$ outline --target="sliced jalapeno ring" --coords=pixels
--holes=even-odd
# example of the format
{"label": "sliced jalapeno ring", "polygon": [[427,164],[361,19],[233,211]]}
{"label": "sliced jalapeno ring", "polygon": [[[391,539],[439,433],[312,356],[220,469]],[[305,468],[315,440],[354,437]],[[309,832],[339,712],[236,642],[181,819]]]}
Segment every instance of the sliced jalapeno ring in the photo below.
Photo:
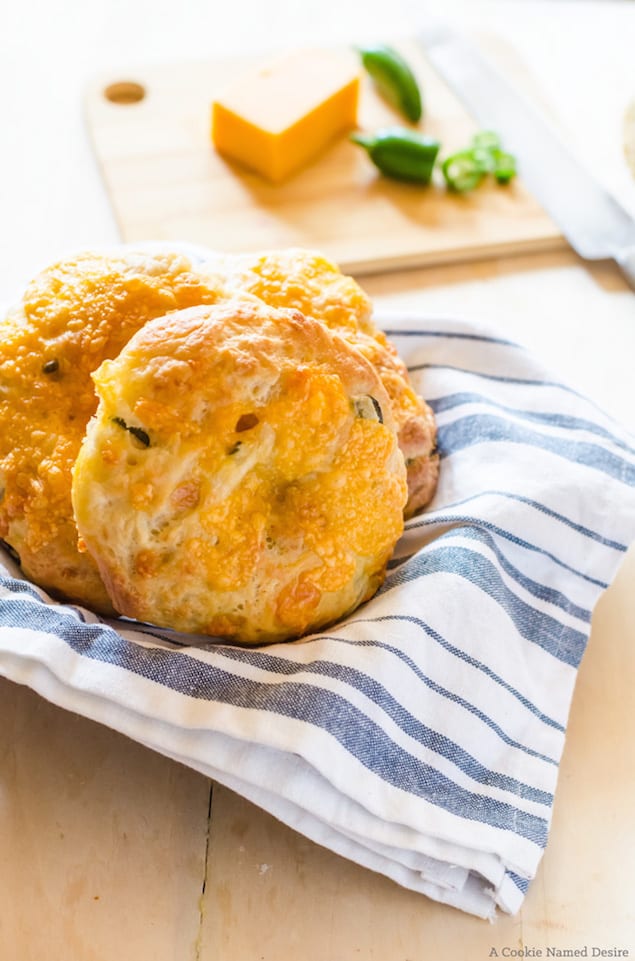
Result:
{"label": "sliced jalapeno ring", "polygon": [[495,162],[493,172],[496,181],[500,184],[507,184],[515,177],[517,172],[516,159],[512,154],[501,150],[496,150],[493,154]]}
{"label": "sliced jalapeno ring", "polygon": [[457,192],[467,192],[477,187],[483,178],[484,172],[475,160],[471,150],[456,153],[445,159],[442,165],[442,173],[449,188]]}
{"label": "sliced jalapeno ring", "polygon": [[383,425],[383,415],[381,407],[376,398],[371,395],[361,395],[353,399],[353,408],[355,417],[360,419],[376,421]]}
{"label": "sliced jalapeno ring", "polygon": [[481,149],[489,151],[497,150],[501,150],[501,141],[499,135],[493,131],[485,130],[475,134],[472,139],[472,147],[475,149]]}
{"label": "sliced jalapeno ring", "polygon": [[425,136],[407,128],[390,127],[381,129],[372,134],[355,133],[351,135],[351,140],[366,149],[372,162],[386,177],[415,183],[426,184],[430,182],[434,166],[440,146],[439,141]]}
{"label": "sliced jalapeno ring", "polygon": [[496,165],[494,154],[490,149],[479,147],[474,147],[469,152],[478,168],[485,174],[493,173]]}
{"label": "sliced jalapeno ring", "polygon": [[359,49],[363,66],[373,80],[380,94],[410,121],[416,123],[422,118],[422,97],[416,77],[406,60],[395,50],[387,45]]}

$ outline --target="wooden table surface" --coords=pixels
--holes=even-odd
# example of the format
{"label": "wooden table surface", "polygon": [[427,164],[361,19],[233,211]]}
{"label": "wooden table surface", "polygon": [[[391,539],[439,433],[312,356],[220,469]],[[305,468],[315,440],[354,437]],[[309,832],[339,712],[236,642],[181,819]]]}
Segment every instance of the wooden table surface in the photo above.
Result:
{"label": "wooden table surface", "polygon": [[[635,728],[632,693],[635,680],[635,550],[631,548],[612,587],[601,598],[576,688],[547,852],[520,914],[489,924],[425,899],[315,846],[226,789],[106,728],[55,707],[32,692],[0,678],[0,961],[386,961],[475,961],[492,957],[574,956],[635,957]],[[0,271],[0,299],[8,299],[33,272],[65,250],[118,239],[81,121],[81,86],[92,71],[145,59],[159,61],[262,48],[263,43],[381,39],[410,32],[418,3],[371,0],[358,3],[235,0],[231,8],[199,0],[181,3],[69,0],[59,5],[27,0],[7,11],[0,71],[3,147],[0,153],[4,239]],[[363,278],[377,305],[486,322],[526,344],[558,373],[635,431],[635,298],[612,263],[586,265],[569,250]],[[571,140],[631,209],[635,209],[635,186],[621,158],[621,117],[635,96],[635,3],[616,0],[448,0],[443,15],[478,28],[496,29],[520,51],[571,132]]]}

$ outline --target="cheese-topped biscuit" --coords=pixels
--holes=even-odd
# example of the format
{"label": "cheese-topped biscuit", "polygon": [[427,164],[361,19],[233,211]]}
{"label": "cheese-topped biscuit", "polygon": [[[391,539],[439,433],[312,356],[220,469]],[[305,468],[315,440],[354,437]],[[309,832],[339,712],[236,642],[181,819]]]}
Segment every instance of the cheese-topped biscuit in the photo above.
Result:
{"label": "cheese-topped biscuit", "polygon": [[404,516],[409,517],[426,505],[434,494],[438,480],[439,460],[436,451],[436,425],[432,411],[412,385],[407,368],[384,333],[378,329],[372,317],[372,302],[354,279],[343,274],[336,265],[317,252],[299,248],[290,248],[246,255],[222,256],[208,262],[207,268],[215,286],[231,293],[247,292],[257,296],[270,306],[295,308],[325,324],[360,349],[376,368],[388,393],[402,451],[406,462],[408,482],[408,499]]}
{"label": "cheese-topped biscuit", "polygon": [[98,405],[90,375],[105,358],[115,357],[133,333],[148,320],[172,310],[214,301],[218,293],[193,271],[189,259],[176,253],[149,253],[125,249],[108,254],[88,253],[61,261],[43,272],[29,285],[21,302],[0,325],[0,537],[15,551],[27,576],[59,597],[86,604],[97,610],[112,613],[112,606],[91,557],[77,552],[77,535],[71,507],[71,470],[88,422]]}
{"label": "cheese-topped biscuit", "polygon": [[373,334],[376,329],[372,320],[372,301],[352,277],[343,274],[335,264],[318,252],[301,248],[287,248],[263,251],[259,253],[209,256],[200,266],[201,271],[206,271],[212,283],[232,294],[251,293],[271,306],[298,309],[307,316],[311,316],[341,333],[347,331],[353,334],[360,330]]}
{"label": "cheese-topped biscuit", "polygon": [[373,366],[342,338],[299,311],[270,308],[256,298],[244,298],[177,312],[144,325],[115,359],[104,362],[93,377],[100,401],[73,470],[73,506],[83,545],[94,558],[116,608],[125,615],[190,632],[218,635],[253,643],[295,637],[338,619],[376,592],[402,525],[407,492],[404,462],[397,443],[389,399]]}

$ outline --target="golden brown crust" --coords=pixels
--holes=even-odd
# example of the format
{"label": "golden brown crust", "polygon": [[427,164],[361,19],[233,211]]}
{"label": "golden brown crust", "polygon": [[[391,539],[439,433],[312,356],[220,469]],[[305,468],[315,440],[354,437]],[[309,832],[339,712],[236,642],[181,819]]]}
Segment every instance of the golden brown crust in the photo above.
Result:
{"label": "golden brown crust", "polygon": [[254,643],[296,636],[339,618],[375,592],[402,527],[406,488],[404,461],[398,449],[389,400],[373,367],[349,344],[297,310],[276,310],[244,294],[242,299],[175,313],[146,324],[114,360],[105,362],[94,376],[101,402],[74,467],[73,502],[80,535],[96,561],[117,609],[127,615],[187,631],[223,635]]}
{"label": "golden brown crust", "polygon": [[[183,308],[239,297],[256,298],[272,307],[297,309],[341,336],[366,357],[378,373],[386,393],[407,470],[408,494],[405,517],[420,509],[433,496],[438,471],[434,419],[429,408],[413,389],[403,362],[372,320],[370,300],[359,286],[318,253],[295,249],[192,263],[188,257],[172,251],[121,249],[108,253],[86,253],[54,265],[34,279],[21,302],[0,324],[0,536],[19,554],[25,575],[58,597],[81,603],[104,613],[113,613],[110,597],[91,555],[79,551],[70,495],[71,471],[88,422],[98,403],[90,375],[104,359],[116,357],[134,333],[152,319]],[[168,405],[147,400],[140,410],[151,422],[175,429]],[[193,507],[201,492],[186,482],[173,492],[174,504],[183,512]],[[168,385],[178,383],[183,368],[175,356],[162,373]],[[257,380],[262,358],[243,359]],[[133,495],[140,505],[147,493],[140,487]],[[285,611],[293,601],[293,591],[280,609]],[[141,569],[151,562],[139,555]]]}
{"label": "golden brown crust", "polygon": [[232,296],[248,293],[256,296],[272,307],[298,309],[307,316],[313,317],[342,334],[346,331],[354,334],[359,330],[372,333],[375,329],[371,319],[372,304],[368,296],[352,278],[341,273],[337,266],[318,252],[298,247],[244,255],[222,256],[208,262],[207,267],[211,282]]}
{"label": "golden brown crust", "polygon": [[404,516],[409,517],[423,508],[434,495],[438,474],[438,458],[436,454],[436,426],[431,409],[413,388],[405,365],[384,333],[378,330],[372,318],[372,303],[360,286],[351,278],[341,273],[338,267],[318,252],[297,248],[247,255],[219,257],[207,266],[214,284],[228,292],[253,294],[271,306],[295,308],[325,324],[359,349],[375,367],[390,398],[392,411],[397,427],[401,449],[406,461],[409,494]]}
{"label": "golden brown crust", "polygon": [[26,290],[22,303],[8,314],[0,329],[0,475],[3,495],[0,505],[0,536],[19,554],[25,574],[60,597],[81,602],[105,612],[112,612],[111,604],[91,558],[78,553],[70,497],[71,471],[88,420],[97,406],[91,375],[105,357],[115,357],[133,333],[151,318],[191,304],[212,301],[218,296],[192,270],[188,259],[177,254],[150,254],[126,250],[108,255],[87,253],[54,265],[36,277]]}
{"label": "golden brown crust", "polygon": [[372,336],[359,331],[351,340],[377,371],[391,402],[391,409],[395,422],[399,446],[405,461],[408,485],[408,498],[404,513],[405,517],[409,518],[426,505],[435,493],[438,476],[438,457],[436,453],[436,423],[431,409],[413,387],[405,364],[398,355],[394,346],[381,331],[376,330]]}

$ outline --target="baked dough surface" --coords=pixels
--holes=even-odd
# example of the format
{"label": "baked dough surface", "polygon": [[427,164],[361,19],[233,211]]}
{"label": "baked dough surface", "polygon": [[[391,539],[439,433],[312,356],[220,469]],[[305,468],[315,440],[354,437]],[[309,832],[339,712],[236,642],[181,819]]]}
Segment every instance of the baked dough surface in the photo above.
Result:
{"label": "baked dough surface", "polygon": [[383,579],[386,563],[401,532],[407,492],[404,461],[398,447],[389,398],[374,367],[344,339],[299,310],[273,308],[243,293],[240,298],[178,312],[150,321],[135,334],[116,359],[105,361],[93,377],[100,401],[73,470],[73,508],[83,545],[94,559],[117,610],[126,615],[185,631],[224,636],[253,643],[294,637],[334,621],[372,595]]}
{"label": "baked dough surface", "polygon": [[88,422],[96,410],[97,400],[91,375],[105,359],[115,359],[133,335],[151,320],[189,307],[224,302],[237,298],[275,309],[294,309],[342,338],[371,363],[389,400],[385,423],[393,423],[406,467],[408,496],[403,516],[410,516],[426,504],[435,491],[438,471],[435,422],[430,409],[413,389],[405,365],[372,318],[372,303],[359,285],[317,252],[296,249],[241,256],[199,256],[156,246],[137,249],[124,246],[105,253],[89,252],[61,261],[41,273],[29,285],[21,302],[0,321],[0,537],[18,557],[25,575],[60,599],[83,604],[103,614],[115,612],[108,590],[90,553],[78,551],[78,536],[71,499],[71,474]]}
{"label": "baked dough surface", "polygon": [[112,613],[112,605],[91,557],[77,551],[77,535],[71,507],[71,470],[84,435],[86,424],[98,405],[90,375],[105,358],[116,356],[132,334],[149,320],[173,310],[216,300],[219,293],[194,272],[188,259],[176,253],[153,254],[128,250],[107,255],[86,253],[51,266],[35,278],[26,291],[21,303],[9,312],[0,325],[0,535],[18,555],[25,575],[58,597],[82,603],[104,613]]}
{"label": "baked dough surface", "polygon": [[408,499],[404,516],[409,517],[425,506],[434,494],[438,480],[439,460],[436,451],[436,425],[431,409],[413,388],[406,366],[384,333],[378,329],[372,318],[372,302],[354,279],[341,273],[338,267],[318,252],[299,248],[290,248],[249,255],[220,256],[206,268],[210,273],[210,282],[230,295],[247,292],[257,296],[271,306],[295,308],[325,324],[360,349],[376,368],[388,394],[401,448],[406,462],[408,481]]}

